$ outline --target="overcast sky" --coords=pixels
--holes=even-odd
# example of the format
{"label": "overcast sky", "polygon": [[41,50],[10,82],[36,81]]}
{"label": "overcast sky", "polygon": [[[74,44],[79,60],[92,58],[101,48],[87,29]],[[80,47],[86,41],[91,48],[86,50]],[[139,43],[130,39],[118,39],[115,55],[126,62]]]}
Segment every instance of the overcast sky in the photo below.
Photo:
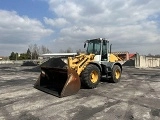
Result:
{"label": "overcast sky", "polygon": [[128,51],[131,53],[137,52],[141,54],[146,54],[150,53],[155,54],[160,54],[160,0],[13,0],[15,1],[7,0],[0,0],[0,56],[9,56],[12,51],[15,52],[22,53],[27,51],[29,45],[32,44],[43,45],[47,47],[53,52],[59,52],[61,49],[64,50],[70,47],[74,50],[81,49],[83,48],[83,44],[86,39],[99,38],[99,37],[106,38],[113,44],[113,51]]}

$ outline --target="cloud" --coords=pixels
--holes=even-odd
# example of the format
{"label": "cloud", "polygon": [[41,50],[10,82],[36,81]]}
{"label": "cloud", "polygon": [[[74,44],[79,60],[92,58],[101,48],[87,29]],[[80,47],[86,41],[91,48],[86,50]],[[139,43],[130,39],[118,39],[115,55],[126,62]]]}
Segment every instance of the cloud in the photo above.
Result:
{"label": "cloud", "polygon": [[66,17],[70,19],[70,18],[73,19],[71,18],[75,19],[79,17],[79,13],[81,9],[80,7],[71,0],[65,1],[67,0],[62,1],[64,0],[57,0],[59,1],[55,0],[49,0],[50,10],[54,12],[55,12],[56,15],[58,15],[58,17]]}
{"label": "cloud", "polygon": [[[48,36],[52,33],[54,32],[54,31],[50,29],[46,29],[42,24],[41,22],[35,19],[31,19],[26,16],[20,16],[16,13],[18,12],[12,11],[0,10],[0,17],[1,15],[0,24],[0,46],[2,46],[9,50],[10,49],[19,48],[19,52],[21,50],[22,50],[20,46],[27,45],[25,44],[29,44],[32,42],[41,40],[44,37]],[[17,50],[18,52],[18,49],[16,49]],[[8,47],[9,46],[11,47]]]}
{"label": "cloud", "polygon": [[[50,9],[57,16],[56,20],[62,18],[70,24],[61,28],[58,37],[54,41],[54,43],[57,47],[56,43],[65,43],[65,48],[73,46],[72,42],[76,44],[73,44],[78,46],[73,48],[79,48],[78,44],[81,44],[85,39],[89,39],[93,38],[102,37],[108,38],[113,45],[115,45],[115,50],[139,52],[143,54],[147,54],[151,51],[151,47],[155,47],[156,51],[153,51],[156,55],[160,49],[157,45],[160,40],[160,29],[159,25],[160,25],[159,19],[160,9],[159,5],[160,1],[154,0],[144,0],[140,1],[130,0],[116,0],[112,1],[100,0],[102,1],[96,0],[88,0],[84,1],[70,0],[49,0],[48,2]],[[53,51],[59,48],[54,47]],[[53,21],[54,25],[56,23],[54,19]],[[153,46],[149,46],[150,43]],[[143,48],[141,49],[135,49],[137,48]],[[49,19],[51,18],[46,18]]]}
{"label": "cloud", "polygon": [[4,43],[8,44],[9,43],[18,44],[16,43],[22,44],[30,42],[30,41],[39,40],[43,37],[50,35],[53,31],[49,29],[45,29],[43,25],[42,25],[40,21],[33,19],[31,19],[26,16],[20,16],[14,11],[10,11],[0,10],[0,16],[4,19],[0,19],[0,31],[1,35],[0,38],[0,42],[4,44]]}
{"label": "cloud", "polygon": [[44,17],[44,21],[45,23],[54,27],[57,27],[58,28],[66,26],[66,25],[70,23],[68,22],[67,21],[67,20],[63,18],[52,19],[50,18]]}
{"label": "cloud", "polygon": [[14,11],[0,10],[0,44],[1,48],[5,48],[14,50],[19,51],[23,51],[25,46],[31,43],[40,43],[45,42],[49,48],[54,52],[60,51],[61,48],[66,49],[70,47],[74,49],[83,49],[83,42],[87,39],[97,38],[100,37],[109,39],[113,46],[113,51],[123,51],[138,52],[143,54],[147,54],[153,52],[153,54],[159,54],[160,49],[158,45],[160,42],[160,6],[159,8],[160,1],[154,0],[143,0],[139,1],[131,0],[113,0],[115,1],[107,0],[87,0],[83,1],[73,0],[43,0],[48,2],[50,12],[52,12],[53,17],[47,15],[43,17],[43,22],[37,19],[31,19],[26,15],[22,16],[18,14],[18,11]]}

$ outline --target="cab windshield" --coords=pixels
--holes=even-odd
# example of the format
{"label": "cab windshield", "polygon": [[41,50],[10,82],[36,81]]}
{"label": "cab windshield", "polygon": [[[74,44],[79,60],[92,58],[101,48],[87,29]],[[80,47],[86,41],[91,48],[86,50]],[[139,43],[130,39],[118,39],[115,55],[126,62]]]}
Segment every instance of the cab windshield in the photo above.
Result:
{"label": "cab windshield", "polygon": [[99,40],[91,40],[87,42],[88,44],[87,50],[87,54],[91,54],[90,53],[94,54],[99,55],[101,50],[101,41]]}

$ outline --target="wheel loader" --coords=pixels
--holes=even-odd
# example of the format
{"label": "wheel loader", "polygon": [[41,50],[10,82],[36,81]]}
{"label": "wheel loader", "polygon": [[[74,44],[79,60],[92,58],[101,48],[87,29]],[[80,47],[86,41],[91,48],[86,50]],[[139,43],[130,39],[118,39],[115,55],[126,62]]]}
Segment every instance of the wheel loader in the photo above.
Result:
{"label": "wheel loader", "polygon": [[111,54],[111,45],[109,45],[109,41],[103,38],[99,38],[97,39],[85,40],[84,46],[86,49],[86,53],[84,54],[75,55],[74,57],[68,57],[67,59],[67,63],[64,62],[60,57],[58,58],[52,58],[45,62],[41,65],[41,72],[39,78],[36,82],[34,86],[36,88],[47,93],[54,95],[58,97],[62,97],[69,96],[75,94],[79,91],[81,87],[91,89],[97,87],[102,77],[102,76],[107,78],[110,82],[116,83],[120,81],[122,71],[122,67],[120,63],[118,61],[118,57],[114,56],[116,55]]}

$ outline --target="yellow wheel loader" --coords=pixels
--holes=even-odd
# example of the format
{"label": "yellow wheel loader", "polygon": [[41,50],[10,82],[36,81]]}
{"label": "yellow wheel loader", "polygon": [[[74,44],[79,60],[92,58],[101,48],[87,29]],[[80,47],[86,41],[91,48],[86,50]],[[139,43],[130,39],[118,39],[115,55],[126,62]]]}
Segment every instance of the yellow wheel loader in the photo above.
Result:
{"label": "yellow wheel loader", "polygon": [[67,63],[66,63],[60,58],[52,58],[47,61],[41,65],[41,73],[38,80],[36,82],[34,86],[36,88],[43,91],[56,96],[61,97],[72,95],[77,93],[81,87],[82,86],[91,89],[97,87],[97,86],[100,81],[102,76],[104,76],[109,80],[112,82],[116,83],[120,81],[122,71],[122,67],[120,63],[116,61],[119,59],[115,56],[116,55],[111,54],[111,45],[109,45],[109,41],[105,39],[99,38],[97,39],[87,40],[84,44],[84,45],[87,49],[85,54],[80,54],[73,57],[68,57]]}

